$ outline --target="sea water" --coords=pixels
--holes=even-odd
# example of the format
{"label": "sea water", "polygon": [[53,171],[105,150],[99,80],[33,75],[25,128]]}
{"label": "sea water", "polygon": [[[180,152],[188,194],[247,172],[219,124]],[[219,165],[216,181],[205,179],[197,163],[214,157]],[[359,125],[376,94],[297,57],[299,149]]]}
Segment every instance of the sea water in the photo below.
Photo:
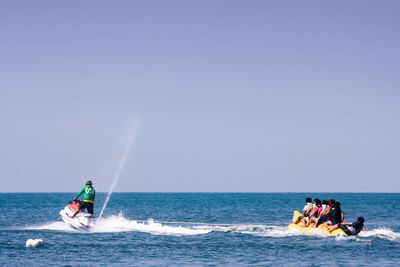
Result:
{"label": "sea water", "polygon": [[[298,193],[114,193],[101,219],[88,231],[77,231],[61,221],[58,213],[76,193],[0,193],[0,264],[6,266],[36,265],[41,266],[55,265],[106,266],[118,265],[135,266],[244,266],[400,266],[400,194]],[[287,228],[295,208],[301,210],[304,204],[304,199],[309,196],[313,198],[328,199],[333,198],[341,202],[346,221],[353,222],[359,216],[364,216],[367,230],[356,237],[346,237],[310,236]],[[44,239],[44,247],[26,248],[24,243],[29,239]],[[106,193],[97,193],[94,213],[98,214],[106,197]]]}

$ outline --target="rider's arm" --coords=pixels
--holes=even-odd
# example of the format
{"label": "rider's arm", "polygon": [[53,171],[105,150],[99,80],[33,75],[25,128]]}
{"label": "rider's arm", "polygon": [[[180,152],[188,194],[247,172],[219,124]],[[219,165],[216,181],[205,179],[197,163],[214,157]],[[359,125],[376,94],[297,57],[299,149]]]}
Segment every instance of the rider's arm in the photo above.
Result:
{"label": "rider's arm", "polygon": [[85,188],[84,186],[79,193],[75,196],[75,199],[79,198],[80,195],[84,192]]}

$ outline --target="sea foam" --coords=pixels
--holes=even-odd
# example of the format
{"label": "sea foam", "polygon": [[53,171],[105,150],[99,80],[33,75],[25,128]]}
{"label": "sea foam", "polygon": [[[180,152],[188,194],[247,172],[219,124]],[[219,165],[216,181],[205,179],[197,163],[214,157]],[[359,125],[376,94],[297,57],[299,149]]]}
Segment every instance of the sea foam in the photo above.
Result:
{"label": "sea foam", "polygon": [[368,230],[364,232],[361,232],[357,235],[360,237],[375,237],[392,241],[400,241],[400,233],[392,231],[391,229],[385,228],[378,228],[376,229]]}
{"label": "sea foam", "polygon": [[144,221],[129,220],[121,215],[117,216],[112,216],[98,220],[95,223],[89,230],[89,232],[97,233],[116,232],[123,232],[132,231],[149,233],[155,235],[173,235],[177,236],[188,235],[193,235],[206,234],[212,231],[211,230],[203,229],[194,229],[189,227],[175,226],[167,226],[160,223],[155,222],[151,219]]}
{"label": "sea foam", "polygon": [[144,221],[131,220],[121,215],[115,215],[105,218],[104,217],[95,221],[89,230],[80,230],[72,228],[69,224],[60,221],[56,222],[50,222],[42,225],[28,226],[23,229],[28,230],[47,230],[69,232],[103,233],[128,232],[142,232],[157,235],[172,235],[176,236],[193,235],[206,234],[212,231],[211,229],[195,229],[191,227],[175,226],[168,226],[155,222],[151,219]]}
{"label": "sea foam", "polygon": [[285,226],[265,225],[243,224],[239,224],[237,225],[226,226],[210,225],[194,226],[194,228],[219,232],[229,232],[235,234],[244,234],[257,236],[264,237],[273,237],[278,238],[292,236],[307,235],[304,233],[291,229],[289,229]]}
{"label": "sea foam", "polygon": [[[127,218],[120,214],[105,218],[97,219],[94,224],[90,227],[88,231],[74,229],[69,225],[60,221],[56,222],[52,222],[37,226],[30,226],[23,228],[27,230],[46,230],[70,232],[101,233],[130,232],[141,232],[156,235],[169,235],[178,236],[207,234],[211,232],[224,232],[234,234],[243,234],[264,237],[281,238],[293,236],[308,236],[308,234],[293,229],[289,229],[285,226],[249,224],[213,224],[189,222],[159,222],[149,219],[145,221],[133,220]],[[378,228],[362,232],[356,237],[336,236],[335,239],[339,241],[344,240],[368,241],[372,238],[376,238],[400,242],[400,233],[391,230],[387,228]],[[315,236],[321,238],[330,237],[322,232],[318,231]]]}

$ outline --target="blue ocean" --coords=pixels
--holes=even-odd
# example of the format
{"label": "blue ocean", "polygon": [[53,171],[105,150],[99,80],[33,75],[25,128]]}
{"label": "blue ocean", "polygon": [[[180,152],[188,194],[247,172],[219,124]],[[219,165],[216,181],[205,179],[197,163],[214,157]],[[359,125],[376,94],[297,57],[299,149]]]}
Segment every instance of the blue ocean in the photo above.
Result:
{"label": "blue ocean", "polygon": [[[400,204],[400,194],[334,193],[113,193],[102,217],[89,231],[82,231],[71,228],[60,219],[59,211],[74,197],[75,193],[0,193],[0,264],[6,266],[199,266],[400,266],[400,214],[397,209]],[[346,222],[354,222],[358,216],[364,216],[366,231],[361,233],[357,237],[331,236],[310,236],[287,228],[295,209],[301,210],[304,205],[304,199],[309,196],[313,198],[328,199],[333,198],[341,202]],[[95,216],[99,214],[106,197],[106,193],[98,193],[96,197]],[[34,248],[25,246],[27,239],[43,239],[44,246]]]}

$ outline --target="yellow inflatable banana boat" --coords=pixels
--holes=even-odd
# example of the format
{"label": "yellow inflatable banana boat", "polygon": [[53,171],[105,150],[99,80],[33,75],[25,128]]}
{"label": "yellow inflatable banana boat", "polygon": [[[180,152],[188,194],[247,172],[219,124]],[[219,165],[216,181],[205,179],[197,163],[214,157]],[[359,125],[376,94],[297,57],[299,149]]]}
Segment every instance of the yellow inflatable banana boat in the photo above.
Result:
{"label": "yellow inflatable banana boat", "polygon": [[[327,230],[327,228],[325,225],[321,224],[316,229],[312,224],[308,227],[304,227],[300,226],[302,222],[300,222],[296,224],[292,223],[288,225],[288,229],[295,229],[301,232],[303,232],[312,235],[317,235],[324,234],[329,236],[342,235],[347,236],[347,234],[341,229],[337,229],[333,231],[330,234]],[[296,221],[298,217],[303,215],[298,211],[296,209],[294,212],[292,221]]]}

